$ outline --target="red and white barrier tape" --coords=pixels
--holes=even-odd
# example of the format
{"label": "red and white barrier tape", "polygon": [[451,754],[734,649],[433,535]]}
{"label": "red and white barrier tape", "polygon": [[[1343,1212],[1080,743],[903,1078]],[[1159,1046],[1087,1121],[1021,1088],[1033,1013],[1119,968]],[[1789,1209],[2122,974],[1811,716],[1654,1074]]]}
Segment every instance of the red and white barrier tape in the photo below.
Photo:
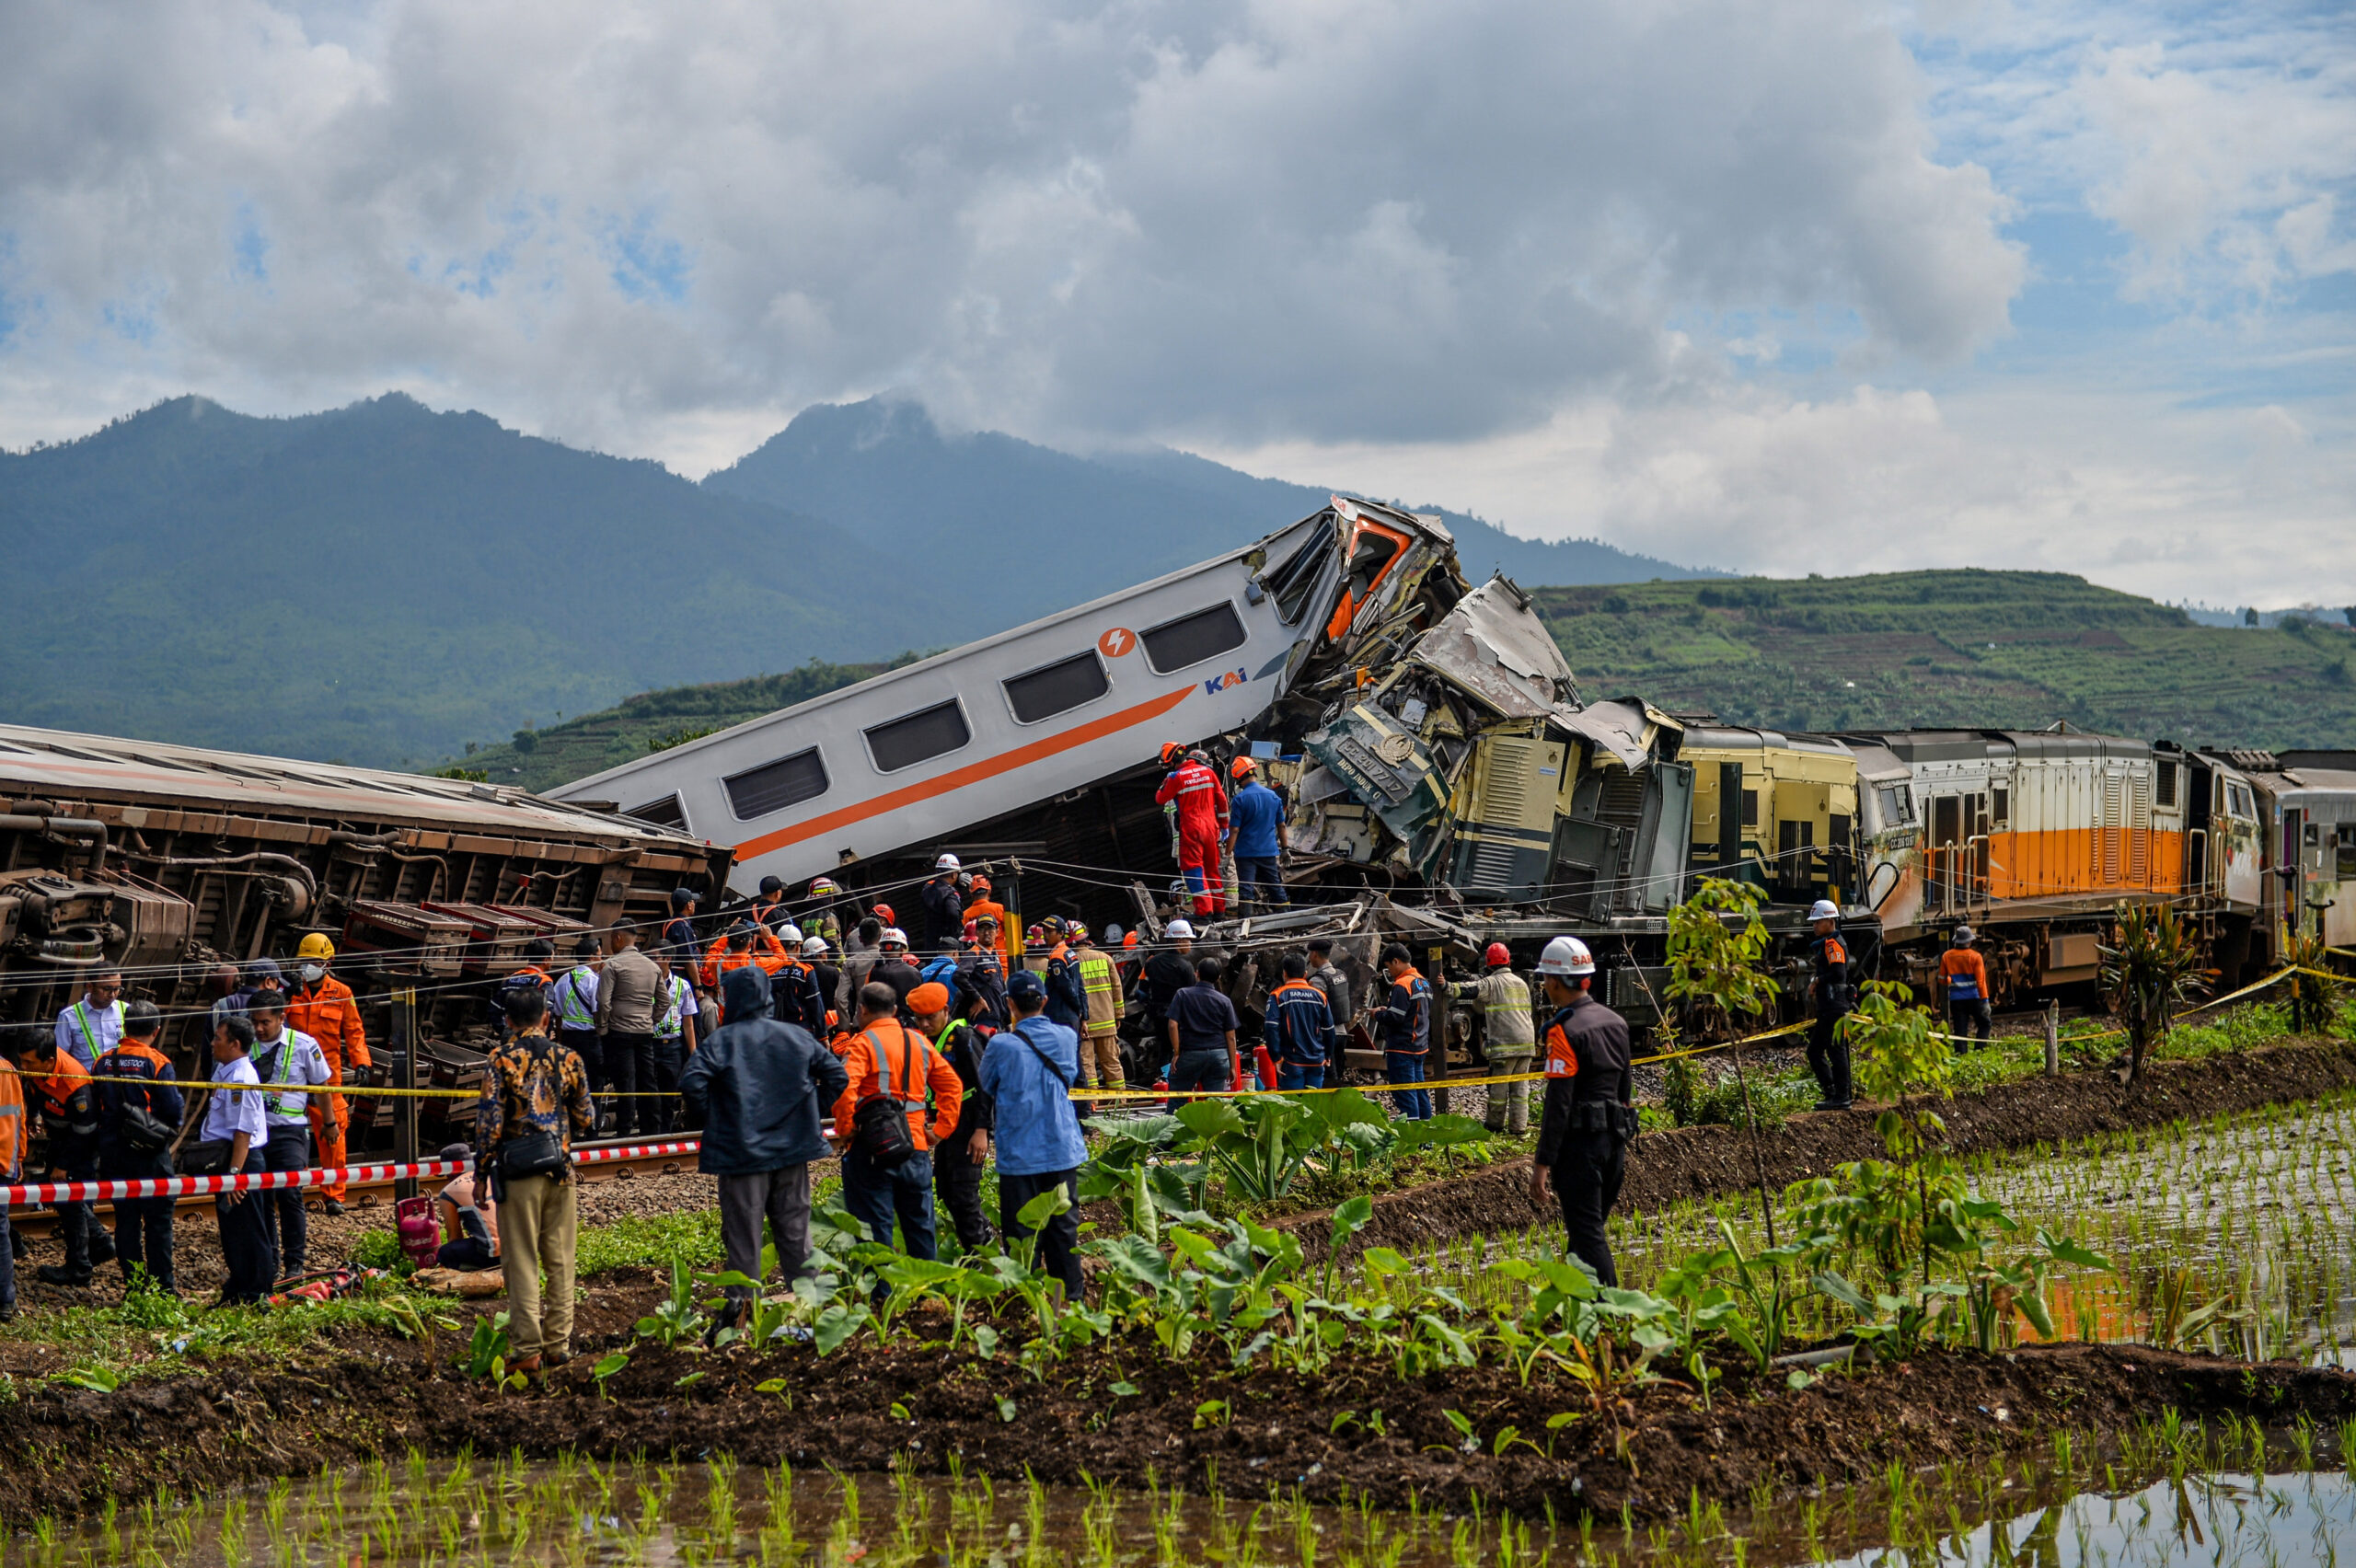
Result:
{"label": "red and white barrier tape", "polygon": [[[0,1186],[0,1204],[8,1206],[49,1206],[59,1203],[110,1202],[124,1199],[213,1194],[224,1192],[318,1187],[350,1182],[368,1183],[396,1179],[453,1177],[468,1171],[471,1162],[436,1159],[404,1163],[384,1163],[262,1173],[36,1183]],[[696,1154],[699,1149],[699,1140],[687,1140],[579,1149],[573,1155],[576,1165],[592,1165],[635,1159]]]}

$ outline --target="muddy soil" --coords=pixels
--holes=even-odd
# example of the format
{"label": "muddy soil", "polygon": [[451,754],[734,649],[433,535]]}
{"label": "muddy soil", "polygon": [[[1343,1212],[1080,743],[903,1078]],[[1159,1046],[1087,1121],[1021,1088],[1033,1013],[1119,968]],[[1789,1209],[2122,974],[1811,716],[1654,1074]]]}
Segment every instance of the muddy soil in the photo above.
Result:
{"label": "muddy soil", "polygon": [[[2131,1097],[2108,1072],[2084,1072],[2028,1079],[1955,1099],[1937,1107],[1958,1153],[1992,1152],[2297,1101],[2356,1085],[2356,1043],[2315,1039],[2235,1055],[2151,1066],[2143,1084]],[[1372,1220],[1350,1242],[1351,1253],[1373,1245],[1404,1248],[1476,1233],[1495,1235],[1560,1221],[1552,1198],[1542,1207],[1529,1197],[1530,1161],[1519,1157],[1464,1176],[1378,1196]],[[1620,1209],[1640,1211],[1748,1190],[1757,1182],[1750,1137],[1738,1128],[1703,1126],[1645,1135],[1630,1152]],[[1768,1184],[1774,1192],[1802,1179],[1831,1174],[1842,1162],[1885,1156],[1871,1110],[1862,1103],[1848,1113],[1806,1113],[1760,1135],[1759,1144]],[[1307,1252],[1322,1257],[1331,1229],[1330,1209],[1270,1222],[1299,1234]]]}
{"label": "muddy soil", "polygon": [[[1519,1513],[1674,1515],[1697,1487],[1705,1499],[1738,1501],[1761,1481],[1781,1489],[1871,1480],[1895,1459],[1918,1466],[1994,1450],[2029,1452],[2059,1427],[2098,1435],[2173,1405],[2189,1417],[2235,1413],[2329,1424],[2356,1412],[2356,1375],[2280,1363],[2260,1366],[2123,1346],[2062,1345],[1990,1356],[1944,1351],[1825,1378],[1801,1391],[1732,1367],[1706,1411],[1694,1389],[1665,1380],[1600,1412],[1572,1381],[1542,1371],[1525,1387],[1508,1367],[1484,1366],[1400,1381],[1388,1363],[1345,1362],[1321,1372],[1225,1371],[1214,1351],[1172,1363],[1146,1334],[1078,1353],[1034,1381],[1009,1363],[917,1344],[946,1330],[945,1313],[885,1346],[868,1342],[822,1359],[806,1344],[758,1356],[629,1345],[632,1362],[600,1392],[589,1374],[598,1354],[628,1344],[631,1317],[656,1298],[643,1277],[595,1290],[577,1332],[578,1357],[542,1388],[501,1395],[455,1371],[456,1335],[424,1347],[387,1336],[352,1336],[288,1366],[237,1366],[212,1377],[133,1384],[110,1394],[37,1384],[0,1421],[0,1518],[15,1525],[167,1490],[186,1494],[418,1448],[550,1456],[568,1447],[609,1458],[729,1452],[745,1461],[880,1470],[895,1461],[940,1475],[955,1454],[965,1469],[1012,1481],[1028,1470],[1053,1485],[1161,1483],[1253,1496],[1297,1485],[1313,1501],[1469,1507],[1473,1493]],[[1470,1452],[1447,1411],[1471,1418],[1477,1439]],[[1550,1435],[1547,1419],[1566,1411],[1576,1419]],[[1526,1437],[1496,1450],[1506,1427]]]}

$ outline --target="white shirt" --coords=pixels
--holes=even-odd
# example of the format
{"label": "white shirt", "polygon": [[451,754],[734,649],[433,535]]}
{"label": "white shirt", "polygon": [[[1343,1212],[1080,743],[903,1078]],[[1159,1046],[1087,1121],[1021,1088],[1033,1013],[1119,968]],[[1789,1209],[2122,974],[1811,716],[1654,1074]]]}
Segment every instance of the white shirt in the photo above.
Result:
{"label": "white shirt", "polygon": [[248,1136],[249,1149],[258,1151],[267,1137],[263,1095],[259,1091],[260,1078],[249,1057],[241,1056],[226,1064],[216,1065],[211,1080],[217,1085],[248,1085],[254,1088],[217,1088],[211,1092],[201,1134],[205,1141],[231,1141],[241,1131]]}
{"label": "white shirt", "polygon": [[94,1064],[96,1057],[114,1048],[121,1038],[124,1005],[120,999],[104,1008],[93,1007],[86,999],[60,1010],[55,1030],[56,1047],[73,1056],[86,1067]]}
{"label": "white shirt", "polygon": [[[259,1078],[261,1060],[270,1060],[272,1069],[267,1081],[274,1086],[293,1084],[325,1085],[332,1079],[322,1051],[313,1037],[283,1025],[279,1041],[256,1041],[249,1055]],[[305,1125],[307,1096],[300,1091],[279,1090],[267,1096],[266,1119],[279,1124]]]}

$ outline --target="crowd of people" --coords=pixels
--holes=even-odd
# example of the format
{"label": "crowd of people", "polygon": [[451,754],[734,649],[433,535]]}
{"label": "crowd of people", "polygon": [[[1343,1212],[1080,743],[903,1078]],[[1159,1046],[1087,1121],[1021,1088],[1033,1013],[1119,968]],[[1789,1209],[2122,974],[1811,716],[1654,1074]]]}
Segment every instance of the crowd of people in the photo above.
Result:
{"label": "crowd of people", "polygon": [[[941,1212],[963,1249],[1031,1238],[1041,1266],[1077,1293],[1077,1177],[1087,1157],[1080,1122],[1108,1091],[1159,1094],[1324,1089],[1351,1041],[1380,1054],[1399,1116],[1433,1115],[1426,1072],[1445,994],[1477,1003],[1493,1074],[1513,1076],[1545,1054],[1536,1198],[1559,1196],[1575,1251],[1611,1279],[1601,1231],[1633,1130],[1625,1023],[1587,993],[1594,963],[1574,938],[1558,939],[1539,965],[1549,1024],[1502,944],[1488,948],[1481,978],[1436,987],[1403,944],[1380,951],[1378,995],[1357,998],[1328,938],[1251,954],[1268,977],[1261,1038],[1248,1045],[1220,958],[1197,954],[1191,921],[1171,917],[1157,942],[1049,916],[1017,935],[988,879],[943,852],[910,904],[915,940],[889,903],[863,904],[821,875],[794,898],[771,876],[749,902],[706,919],[695,890],[679,888],[660,928],[625,921],[559,955],[544,938],[500,984],[471,1142],[442,1151],[467,1169],[437,1195],[444,1265],[504,1271],[515,1364],[527,1373],[569,1358],[578,1216],[572,1145],[605,1133],[639,1138],[696,1129],[701,1169],[717,1178],[727,1268],[748,1282],[759,1276],[765,1230],[789,1279],[808,1258],[812,1163],[839,1156],[844,1206],[876,1240],[934,1258]],[[316,933],[302,940],[294,986],[269,958],[225,976],[210,1018],[212,1068],[200,1113],[182,1101],[152,1002],[121,1000],[121,975],[98,972],[52,1026],[15,1026],[12,1072],[0,1072],[0,1177],[17,1177],[37,1124],[51,1180],[292,1170],[344,1164],[344,1076],[370,1061],[353,993],[332,974],[333,943]],[[1193,915],[1224,909],[1223,853],[1253,906],[1285,903],[1275,838],[1284,802],[1238,758],[1226,789],[1203,755],[1172,751],[1162,791]],[[132,1287],[174,1291],[171,1198],[119,1200],[111,1237],[81,1202],[57,1205],[64,1261],[39,1269],[44,1283],[78,1287],[111,1257]],[[226,1302],[259,1300],[309,1262],[304,1192],[286,1187],[216,1198]],[[1521,1134],[1532,1120],[1528,1081],[1489,1086],[1488,1125]],[[14,1311],[13,1250],[0,1247],[0,1318]],[[998,1205],[986,1213],[984,1173],[994,1164]]]}

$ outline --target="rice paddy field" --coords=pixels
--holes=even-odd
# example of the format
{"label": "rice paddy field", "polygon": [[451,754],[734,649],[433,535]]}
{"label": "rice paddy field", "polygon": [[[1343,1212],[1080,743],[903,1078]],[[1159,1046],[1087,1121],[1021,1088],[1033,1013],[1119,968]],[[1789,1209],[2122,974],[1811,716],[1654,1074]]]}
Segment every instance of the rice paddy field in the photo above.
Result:
{"label": "rice paddy field", "polygon": [[[1153,1211],[1142,1166],[1121,1226],[1100,1227],[1091,1304],[1057,1313],[1025,1266],[981,1256],[924,1269],[884,1262],[810,1300],[770,1297],[756,1338],[716,1350],[689,1267],[650,1281],[587,1351],[596,1375],[537,1390],[503,1375],[489,1314],[404,1364],[398,1302],[336,1319],[340,1363],[281,1341],[296,1375],[210,1390],[247,1423],[225,1448],[276,1454],[259,1475],[202,1491],[118,1489],[81,1517],[34,1516],[0,1543],[5,1568],[469,1568],[478,1564],[941,1564],[947,1568],[1608,1564],[2336,1564],[2356,1529],[2356,1090],[2259,1110],[1961,1157],[1955,1168],[1993,1228],[1975,1295],[1891,1342],[1892,1297],[1873,1310],[1822,1286],[1823,1270],[1888,1291],[1868,1256],[1831,1250],[1772,1270],[1743,1262],[1824,1221],[1805,1188],[1672,1203],[1612,1220],[1621,1290],[1565,1280],[1562,1228],[1540,1223],[1396,1249],[1342,1245],[1364,1212],[1335,1211],[1333,1246],[1313,1257],[1244,1216]],[[328,1398],[352,1354],[382,1364],[349,1399],[433,1425],[439,1436],[339,1463],[313,1458],[286,1412]],[[92,1365],[69,1406],[43,1391],[52,1432],[78,1407],[115,1421],[133,1389]],[[706,1230],[637,1221],[611,1270],[674,1239],[708,1248]],[[1740,1325],[1772,1287],[1781,1339],[1754,1352]],[[1989,1269],[2035,1244],[2049,1263],[2004,1286]],[[821,1219],[819,1243],[849,1259],[857,1246]],[[2084,1404],[2036,1401],[2082,1382],[2098,1392]],[[72,1438],[48,1437],[44,1462],[75,1463]],[[176,1440],[169,1415],[144,1428],[161,1453]],[[0,1430],[31,1408],[11,1387]]]}

